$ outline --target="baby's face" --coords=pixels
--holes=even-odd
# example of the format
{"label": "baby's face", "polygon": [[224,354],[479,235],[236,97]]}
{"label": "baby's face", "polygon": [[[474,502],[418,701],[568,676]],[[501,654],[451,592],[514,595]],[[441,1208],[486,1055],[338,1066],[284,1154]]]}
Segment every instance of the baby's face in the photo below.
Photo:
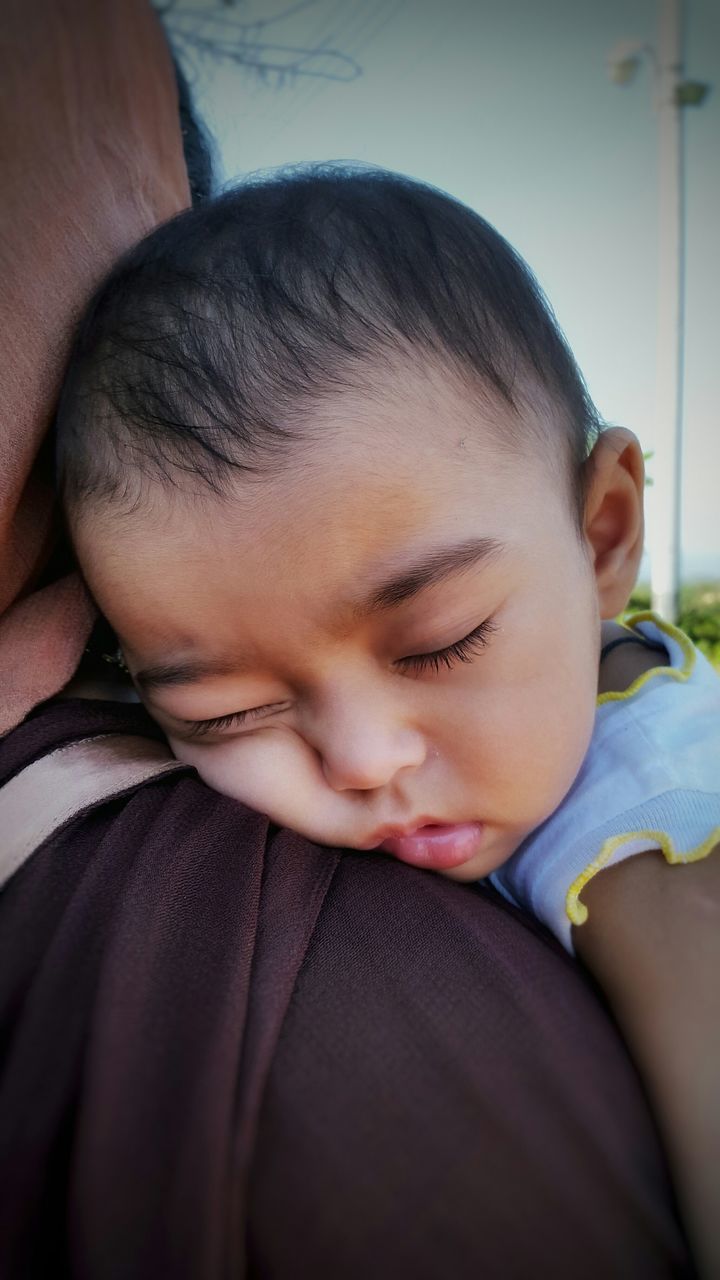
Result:
{"label": "baby's face", "polygon": [[[115,629],[141,695],[179,758],[193,765],[208,785],[320,843],[369,850],[381,844],[394,856],[465,881],[483,876],[506,860],[527,833],[554,811],[573,781],[589,743],[595,711],[600,625],[592,566],[575,529],[561,477],[531,438],[523,459],[494,444],[504,411],[478,407],[451,385],[415,378],[397,390],[323,407],[328,429],[322,445],[291,450],[283,476],[270,480],[237,479],[234,498],[197,500],[158,490],[144,510],[80,531],[78,551],[92,591]],[[447,825],[451,831],[412,834],[422,827]]]}

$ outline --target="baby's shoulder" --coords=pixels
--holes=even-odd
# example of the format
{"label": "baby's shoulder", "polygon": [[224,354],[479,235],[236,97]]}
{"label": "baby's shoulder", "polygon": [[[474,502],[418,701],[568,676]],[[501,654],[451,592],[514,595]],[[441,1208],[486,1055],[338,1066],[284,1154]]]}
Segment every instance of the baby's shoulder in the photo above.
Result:
{"label": "baby's shoulder", "polygon": [[603,659],[600,666],[598,706],[592,739],[583,768],[586,774],[616,775],[621,779],[634,775],[639,768],[649,784],[651,777],[658,786],[697,789],[700,777],[713,793],[718,785],[708,773],[716,775],[720,751],[720,679],[700,650],[679,630],[650,612],[633,616],[627,629],[614,624],[603,626]]}
{"label": "baby's shoulder", "polygon": [[[668,657],[656,648],[649,647],[646,640],[640,635],[632,636],[627,628],[614,621],[609,621],[602,624],[601,640],[603,655],[599,666],[598,695],[613,692],[620,693],[626,691],[640,676],[653,669],[666,664]],[[622,639],[623,644],[614,644]]]}

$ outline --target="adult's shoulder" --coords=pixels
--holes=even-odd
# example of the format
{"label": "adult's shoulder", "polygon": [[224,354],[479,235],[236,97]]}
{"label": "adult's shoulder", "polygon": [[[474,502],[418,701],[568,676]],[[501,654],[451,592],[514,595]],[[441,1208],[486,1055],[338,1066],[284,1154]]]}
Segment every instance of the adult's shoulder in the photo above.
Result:
{"label": "adult's shoulder", "polygon": [[[62,1265],[102,1278],[122,1274],[191,1280],[228,1273],[285,1277],[423,1277],[549,1273],[598,1277],[690,1274],[662,1156],[636,1075],[612,1023],[579,970],[542,932],[489,892],[468,889],[376,855],[321,849],[207,788],[192,772],[168,776],[84,816],[45,844],[11,881],[0,899],[0,1029],[6,1049],[0,1097],[0,1182],[11,1190],[0,1206],[0,1271],[48,1275]],[[44,706],[2,743],[1,767],[88,732],[157,732],[138,706],[69,703]]]}

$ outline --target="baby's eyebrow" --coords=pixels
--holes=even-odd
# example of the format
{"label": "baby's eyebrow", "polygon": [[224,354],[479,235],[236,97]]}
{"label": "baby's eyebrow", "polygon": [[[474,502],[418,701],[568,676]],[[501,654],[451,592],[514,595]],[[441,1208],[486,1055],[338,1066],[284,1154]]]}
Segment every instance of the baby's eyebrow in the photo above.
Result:
{"label": "baby's eyebrow", "polygon": [[370,593],[354,603],[351,608],[354,616],[361,618],[369,614],[398,606],[430,586],[435,585],[454,574],[494,559],[505,551],[507,545],[494,538],[486,537],[467,540],[457,544],[436,548],[424,554],[421,558],[393,574],[374,586]]}
{"label": "baby's eyebrow", "polygon": [[189,658],[172,662],[161,662],[144,668],[135,673],[134,680],[144,691],[193,683],[209,676],[236,674],[238,667],[238,663],[221,660],[195,659]]}

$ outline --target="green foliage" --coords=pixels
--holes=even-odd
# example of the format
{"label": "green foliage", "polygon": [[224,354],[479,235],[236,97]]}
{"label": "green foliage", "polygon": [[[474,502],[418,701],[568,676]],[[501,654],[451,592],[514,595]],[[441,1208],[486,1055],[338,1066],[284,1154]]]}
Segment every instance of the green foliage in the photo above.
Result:
{"label": "green foliage", "polygon": [[[716,583],[689,584],[681,589],[681,601],[678,625],[706,655],[720,672],[720,584]],[[650,588],[641,584],[635,588],[624,615],[650,608]]]}

